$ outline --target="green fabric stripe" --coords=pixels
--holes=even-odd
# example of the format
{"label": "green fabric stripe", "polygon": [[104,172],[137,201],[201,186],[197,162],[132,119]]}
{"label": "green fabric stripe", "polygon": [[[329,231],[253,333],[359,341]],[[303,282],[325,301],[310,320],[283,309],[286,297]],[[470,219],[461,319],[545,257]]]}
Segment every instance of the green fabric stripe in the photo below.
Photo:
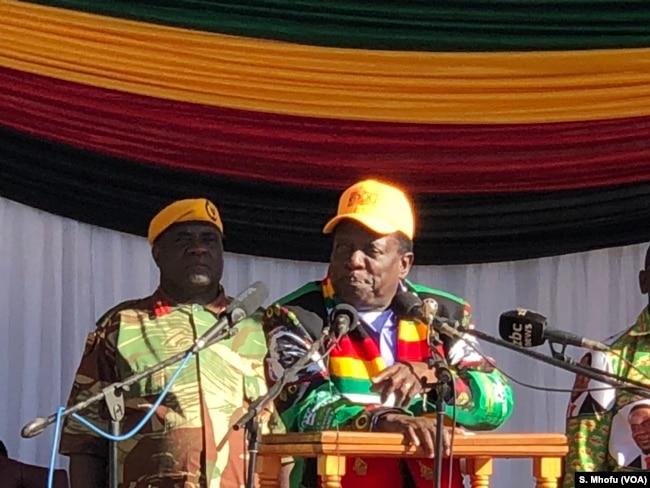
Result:
{"label": "green fabric stripe", "polygon": [[320,282],[313,281],[307,283],[293,292],[281,298],[277,301],[280,305],[284,305],[293,301],[300,297],[309,293],[316,292],[321,292]]}
{"label": "green fabric stripe", "polygon": [[42,0],[37,3],[154,23],[256,38],[280,40],[304,44],[355,48],[426,51],[501,51],[566,50],[645,47],[650,46],[650,3],[646,0],[633,0],[622,3],[605,0],[487,0],[420,2],[370,2],[306,0],[241,0],[234,2],[222,2],[207,0],[116,0],[112,1],[88,0]]}
{"label": "green fabric stripe", "polygon": [[371,394],[370,389],[372,385],[371,381],[368,379],[363,379],[347,377],[340,377],[332,375],[332,380],[335,384],[338,390],[347,393]]}
{"label": "green fabric stripe", "polygon": [[416,293],[422,293],[435,294],[447,298],[456,302],[462,305],[466,304],[465,300],[457,296],[452,294],[445,291],[432,288],[422,285],[413,283],[407,280],[405,280],[408,286],[412,288]]}

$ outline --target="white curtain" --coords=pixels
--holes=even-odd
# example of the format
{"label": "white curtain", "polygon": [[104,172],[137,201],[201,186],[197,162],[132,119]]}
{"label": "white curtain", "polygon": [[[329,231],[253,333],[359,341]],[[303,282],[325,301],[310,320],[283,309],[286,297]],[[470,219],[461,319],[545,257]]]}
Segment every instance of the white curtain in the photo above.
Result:
{"label": "white curtain", "polygon": [[[92,329],[97,318],[120,301],[148,295],[156,287],[158,275],[146,239],[83,224],[53,215],[0,198],[0,307],[2,311],[0,353],[0,437],[7,445],[11,456],[26,462],[48,465],[54,430],[52,426],[36,439],[20,439],[20,428],[33,417],[50,415],[66,400],[87,333]],[[410,276],[413,281],[440,288],[465,297],[471,302],[478,328],[496,337],[499,313],[521,306],[539,311],[548,317],[550,325],[596,339],[603,339],[631,324],[647,301],[639,292],[637,275],[643,261],[645,245],[637,245],[541,259],[502,263],[460,266],[415,266]],[[262,280],[270,287],[271,299],[279,297],[307,281],[321,278],[325,271],[325,264],[269,259],[227,253],[224,284],[229,294],[237,294],[254,281]],[[567,393],[540,392],[515,385],[515,414],[500,431],[509,432],[549,431],[563,432]],[[504,371],[520,381],[543,387],[571,388],[571,374],[512,352],[485,343],[484,349],[496,359]],[[513,486],[513,480],[531,480],[530,463],[523,461],[498,461],[493,479],[495,486]],[[577,359],[581,351],[569,348],[570,354]],[[59,466],[67,465],[65,459],[58,459]],[[537,352],[549,353],[546,345]],[[533,486],[523,481],[516,486]]]}

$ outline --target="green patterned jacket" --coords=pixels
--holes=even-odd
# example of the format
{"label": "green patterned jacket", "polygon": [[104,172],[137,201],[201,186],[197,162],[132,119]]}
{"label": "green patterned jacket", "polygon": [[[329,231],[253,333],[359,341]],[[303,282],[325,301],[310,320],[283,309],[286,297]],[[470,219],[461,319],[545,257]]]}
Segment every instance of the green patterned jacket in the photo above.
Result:
{"label": "green patterned jacket", "polygon": [[[373,367],[384,362],[379,357],[378,347],[370,338],[364,326],[350,332],[349,336],[340,342],[340,351],[328,360],[320,360],[298,373],[297,378],[283,389],[275,404],[288,431],[303,432],[326,430],[371,430],[376,417],[392,407],[380,404],[379,396],[370,392],[368,379],[374,372]],[[443,340],[440,351],[449,361],[455,381],[455,402],[447,406],[447,415],[461,425],[471,430],[491,430],[500,426],[510,417],[513,407],[512,389],[504,376],[475,351],[479,346],[470,335],[463,340]],[[314,340],[321,336],[324,322],[336,300],[331,283],[326,278],[320,282],[310,282],[268,309],[264,321],[269,352],[267,362],[267,380],[272,384],[306,351]],[[408,282],[403,285],[423,299],[432,298],[439,304],[439,314],[460,321],[467,326],[472,326],[470,306],[465,300],[445,292]],[[398,324],[396,360],[408,359],[400,356],[399,342],[408,337],[421,337],[417,323],[405,321]],[[406,409],[396,409],[404,414],[423,415],[423,403],[428,412],[433,412],[433,404],[419,397]],[[292,486],[297,486],[299,480],[309,486],[313,481],[311,473],[302,474],[299,461],[293,474]],[[411,350],[409,360],[425,361],[430,353],[428,347],[417,345],[417,358]],[[353,371],[346,366],[356,364],[358,368]]]}
{"label": "green patterned jacket", "polygon": [[[632,471],[650,469],[650,400],[636,395],[632,391],[621,390],[617,391],[608,385],[577,375],[567,412],[566,432],[569,440],[569,450],[565,462],[564,488],[574,488],[575,471]],[[609,339],[611,352],[588,352],[581,360],[582,364],[603,370],[630,379],[650,383],[650,314],[646,307],[638,317],[636,323],[621,334]]]}

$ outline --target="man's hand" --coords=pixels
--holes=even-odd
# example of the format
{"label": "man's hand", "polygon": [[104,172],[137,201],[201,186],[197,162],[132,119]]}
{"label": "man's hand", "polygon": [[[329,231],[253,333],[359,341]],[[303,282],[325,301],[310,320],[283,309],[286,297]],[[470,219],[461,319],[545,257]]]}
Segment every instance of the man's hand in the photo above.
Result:
{"label": "man's hand", "polygon": [[278,475],[278,488],[290,488],[290,480],[291,472],[295,465],[295,462],[292,462],[281,465],[280,471]]}
{"label": "man's hand", "polygon": [[[402,433],[409,444],[422,448],[429,457],[435,457],[436,425],[436,420],[431,418],[421,417],[413,417],[403,414],[391,413],[381,416],[378,420],[375,429],[377,431]],[[443,429],[443,439],[444,455],[448,457],[451,453],[451,438],[452,428],[445,426]],[[460,428],[454,428],[453,431],[455,435],[462,435],[464,431]]]}
{"label": "man's hand", "polygon": [[395,393],[395,407],[404,407],[408,406],[412,399],[424,391],[423,382],[431,384],[436,382],[435,370],[429,368],[427,364],[423,362],[397,362],[380,373],[371,379],[373,385],[370,390],[380,394],[382,404],[388,399],[391,394]]}

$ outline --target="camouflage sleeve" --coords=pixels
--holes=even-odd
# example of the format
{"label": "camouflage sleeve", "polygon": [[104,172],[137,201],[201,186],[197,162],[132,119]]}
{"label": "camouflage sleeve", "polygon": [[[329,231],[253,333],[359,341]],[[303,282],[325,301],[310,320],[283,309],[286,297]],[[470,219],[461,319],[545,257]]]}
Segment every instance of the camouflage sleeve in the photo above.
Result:
{"label": "camouflage sleeve", "polygon": [[[119,325],[119,314],[115,314],[103,322],[98,323],[96,330],[89,334],[86,341],[82,358],[76,374],[70,395],[67,403],[68,407],[83,401],[100,392],[105,387],[118,380],[118,376],[115,361],[115,341]],[[88,429],[83,425],[69,416],[64,420],[59,451],[63,455],[85,454],[100,457],[108,457],[108,441]],[[106,432],[108,430],[108,418],[104,402],[100,401],[77,413]]]}
{"label": "camouflage sleeve", "polygon": [[[329,379],[328,371],[320,353],[315,353],[309,366],[297,373],[283,389],[276,400],[276,405],[287,430],[291,432],[310,432],[338,428],[346,430],[370,430],[374,416],[387,410],[376,406],[365,406],[353,403],[342,395]],[[312,338],[294,314],[286,308],[275,305],[267,309],[264,320],[264,327],[267,341],[268,353],[265,366],[267,381],[270,386],[280,379],[285,371],[308,352],[313,342]]]}
{"label": "camouflage sleeve", "polygon": [[[613,415],[613,409],[616,399],[616,390],[610,386],[581,375],[576,375],[567,411],[566,433],[568,440],[568,452],[565,458],[563,487],[568,488],[573,488],[575,471],[610,471],[607,449]],[[583,365],[610,372],[614,372],[614,365],[608,354],[601,352],[589,352],[583,356],[579,363]]]}
{"label": "camouflage sleeve", "polygon": [[[260,310],[249,318],[237,324],[238,332],[233,339],[232,350],[240,355],[242,361],[248,365],[249,374],[244,375],[244,399],[250,403],[266,393],[267,389],[264,367],[264,362],[267,350],[262,324],[263,310]],[[285,433],[286,429],[273,404],[261,416],[263,433]]]}

